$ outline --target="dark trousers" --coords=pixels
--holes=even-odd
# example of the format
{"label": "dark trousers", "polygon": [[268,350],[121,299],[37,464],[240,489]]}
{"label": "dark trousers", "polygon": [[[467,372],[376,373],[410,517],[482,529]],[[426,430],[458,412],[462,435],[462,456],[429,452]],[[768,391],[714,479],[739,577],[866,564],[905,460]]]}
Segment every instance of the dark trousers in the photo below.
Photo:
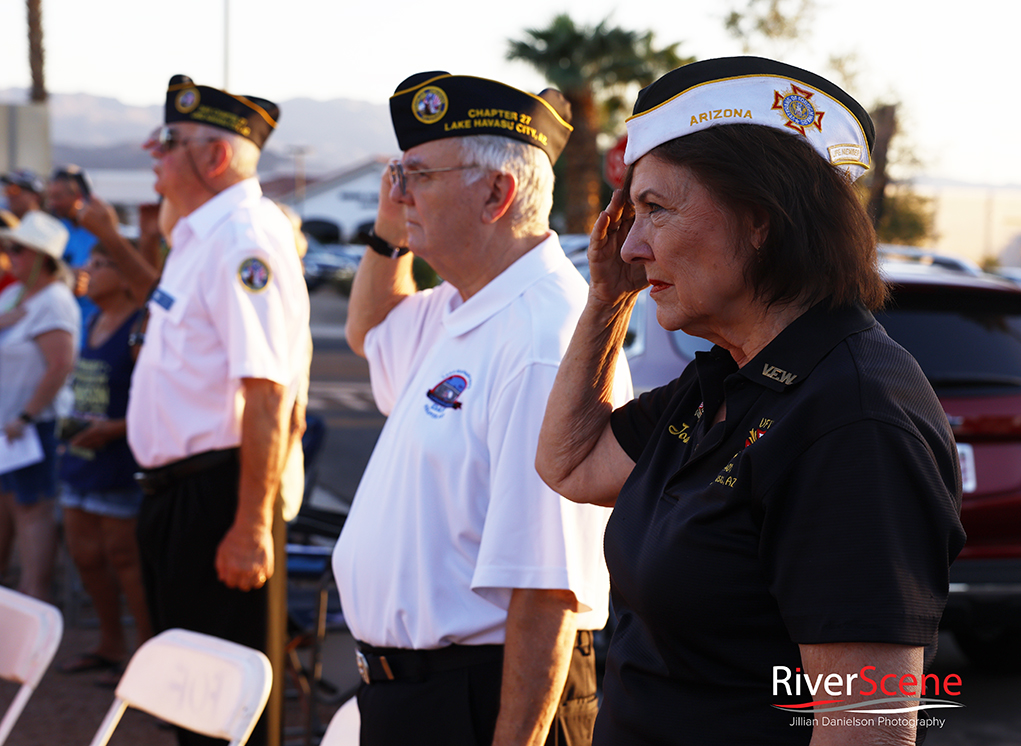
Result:
{"label": "dark trousers", "polygon": [[[182,628],[216,636],[267,652],[268,585],[248,592],[228,588],[217,578],[215,558],[218,545],[234,521],[237,507],[239,464],[236,457],[229,462],[183,478],[143,500],[138,521],[138,535],[143,576],[154,632]],[[219,744],[225,742],[178,729],[179,744]],[[261,746],[267,742],[267,716],[265,712],[248,743]],[[279,564],[271,582],[286,583],[284,568]]]}
{"label": "dark trousers", "polygon": [[[409,743],[418,746],[491,746],[499,709],[502,674],[502,660],[430,674],[422,681],[384,681],[363,685],[357,695],[361,721],[360,746],[402,746]],[[598,704],[595,662],[591,631],[581,631],[574,650],[565,688],[546,742],[547,746],[588,746],[591,741]]]}

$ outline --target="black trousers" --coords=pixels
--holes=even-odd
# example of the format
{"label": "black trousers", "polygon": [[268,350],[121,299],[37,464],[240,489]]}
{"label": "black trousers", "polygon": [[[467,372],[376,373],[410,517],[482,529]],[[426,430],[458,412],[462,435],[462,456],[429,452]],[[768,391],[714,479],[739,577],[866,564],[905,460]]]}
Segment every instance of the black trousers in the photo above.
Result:
{"label": "black trousers", "polygon": [[[138,536],[143,577],[154,633],[175,627],[192,630],[235,642],[266,652],[267,638],[268,584],[257,590],[242,591],[226,587],[217,577],[215,565],[216,548],[234,521],[237,507],[239,464],[236,457],[229,462],[183,478],[152,495],[145,495],[138,520]],[[227,742],[178,729],[179,744],[219,744]],[[265,712],[248,743],[254,746],[263,746],[268,738]],[[286,583],[285,573],[274,573],[273,581]]]}
{"label": "black trousers", "polygon": [[[421,681],[385,681],[362,685],[357,697],[361,721],[360,746],[491,746],[500,704],[502,660],[431,674]],[[547,746],[590,746],[598,707],[596,673],[591,631],[581,631],[578,636],[563,694],[546,742]]]}

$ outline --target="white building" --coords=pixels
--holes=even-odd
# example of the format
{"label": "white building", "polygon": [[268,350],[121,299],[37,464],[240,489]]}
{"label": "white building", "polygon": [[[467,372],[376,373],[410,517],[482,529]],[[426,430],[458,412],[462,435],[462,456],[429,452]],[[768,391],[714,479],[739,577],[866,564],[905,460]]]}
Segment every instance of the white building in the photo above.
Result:
{"label": "white building", "polygon": [[139,217],[139,206],[146,204],[157,204],[160,198],[154,187],[156,178],[155,174],[152,170],[126,169],[88,169],[87,172],[96,195],[115,208],[122,223],[137,229]]}
{"label": "white building", "polygon": [[[365,225],[374,222],[378,206],[380,179],[389,159],[383,156],[377,156],[350,168],[318,179],[307,186],[302,197],[301,190],[293,190],[293,179],[287,179],[286,193],[279,196],[280,201],[293,207],[305,221],[323,221],[336,226],[342,241],[348,241]],[[154,188],[155,176],[152,170],[88,169],[96,194],[117,209],[122,221],[131,226],[137,226],[139,205],[158,203],[159,197]],[[276,199],[276,194],[266,194]]]}
{"label": "white building", "polygon": [[308,186],[302,199],[300,192],[283,197],[281,201],[291,206],[306,221],[323,221],[335,224],[338,228],[341,242],[349,241],[365,225],[371,226],[377,214],[381,176],[389,159],[383,156],[377,156],[351,168],[325,177]]}

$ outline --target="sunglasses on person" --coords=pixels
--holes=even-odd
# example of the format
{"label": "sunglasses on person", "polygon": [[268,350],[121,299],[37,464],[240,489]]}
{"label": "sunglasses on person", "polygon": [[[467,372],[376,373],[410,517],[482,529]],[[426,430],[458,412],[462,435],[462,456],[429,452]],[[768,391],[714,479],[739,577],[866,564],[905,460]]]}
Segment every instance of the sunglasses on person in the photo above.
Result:
{"label": "sunglasses on person", "polygon": [[214,142],[220,139],[212,137],[197,137],[187,138],[182,136],[179,132],[166,124],[158,129],[154,135],[150,138],[151,147],[161,153],[169,153],[179,146],[183,146],[193,142]]}

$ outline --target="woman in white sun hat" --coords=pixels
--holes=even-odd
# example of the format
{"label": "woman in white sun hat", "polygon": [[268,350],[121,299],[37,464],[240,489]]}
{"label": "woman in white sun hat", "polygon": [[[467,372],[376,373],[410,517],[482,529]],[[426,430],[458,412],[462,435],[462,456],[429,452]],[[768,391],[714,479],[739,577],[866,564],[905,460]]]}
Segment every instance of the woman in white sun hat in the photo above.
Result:
{"label": "woman in white sun hat", "polygon": [[37,598],[49,598],[57,536],[53,507],[57,491],[56,473],[55,402],[60,394],[71,395],[65,387],[79,345],[80,311],[70,288],[61,279],[63,267],[62,256],[69,233],[56,219],[38,210],[27,213],[16,228],[0,230],[0,244],[8,257],[17,282],[0,293],[0,427],[8,444],[37,435],[44,455],[40,461],[0,474],[0,496],[14,517],[21,569],[19,590]]}

